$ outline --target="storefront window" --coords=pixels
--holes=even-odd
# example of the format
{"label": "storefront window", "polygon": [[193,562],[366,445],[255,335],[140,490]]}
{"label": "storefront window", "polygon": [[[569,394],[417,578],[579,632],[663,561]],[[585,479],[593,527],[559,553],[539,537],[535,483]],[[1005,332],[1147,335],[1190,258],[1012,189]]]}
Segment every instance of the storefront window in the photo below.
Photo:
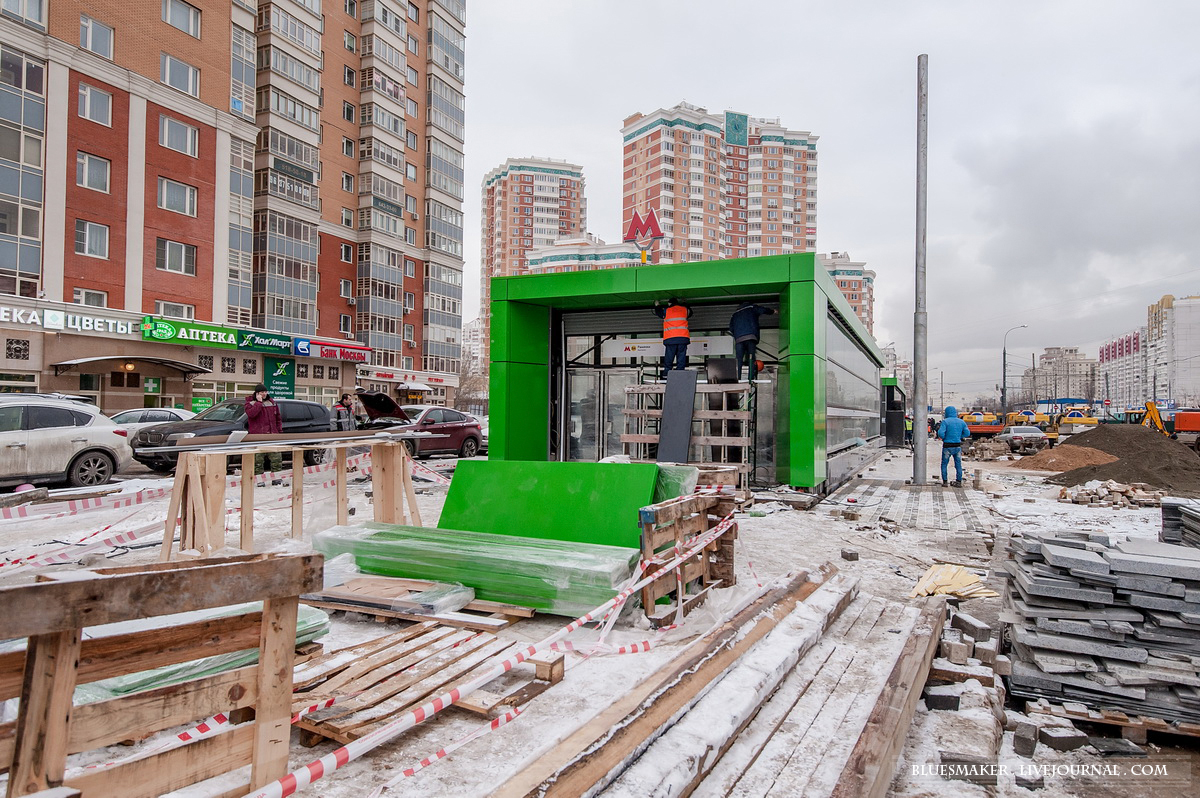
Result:
{"label": "storefront window", "polygon": [[0,373],[0,393],[32,393],[37,391],[37,374],[7,373]]}

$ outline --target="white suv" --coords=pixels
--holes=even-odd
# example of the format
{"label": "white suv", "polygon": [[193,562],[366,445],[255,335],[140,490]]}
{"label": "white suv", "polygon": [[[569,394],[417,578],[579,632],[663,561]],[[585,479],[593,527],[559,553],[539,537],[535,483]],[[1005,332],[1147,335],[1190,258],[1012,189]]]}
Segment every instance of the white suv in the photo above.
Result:
{"label": "white suv", "polygon": [[26,483],[50,483],[66,481],[75,486],[94,486],[109,482],[115,474],[130,464],[132,457],[127,431],[102,414],[95,405],[65,399],[17,394],[0,394],[0,486],[11,486]]}

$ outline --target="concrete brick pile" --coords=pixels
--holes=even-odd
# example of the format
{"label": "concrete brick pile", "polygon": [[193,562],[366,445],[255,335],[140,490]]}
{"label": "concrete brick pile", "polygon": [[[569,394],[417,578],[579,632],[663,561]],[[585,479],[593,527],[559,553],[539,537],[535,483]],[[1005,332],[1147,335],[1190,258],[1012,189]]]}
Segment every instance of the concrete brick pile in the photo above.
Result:
{"label": "concrete brick pile", "polygon": [[1165,719],[1200,724],[1200,550],[1143,539],[1112,543],[1103,533],[1061,532],[1013,537],[1004,570],[1006,582],[1001,620],[1008,624],[1012,651],[1011,692],[1015,695],[1118,709]]}
{"label": "concrete brick pile", "polygon": [[989,439],[980,439],[969,444],[966,450],[966,455],[971,459],[988,462],[1003,459],[1017,459],[1007,443],[999,442]]}
{"label": "concrete brick pile", "polygon": [[1200,501],[1171,497],[1163,498],[1161,505],[1162,525],[1159,537],[1161,542],[1188,546],[1200,549]]}
{"label": "concrete brick pile", "polygon": [[1060,490],[1059,501],[1063,503],[1088,504],[1114,508],[1147,507],[1158,507],[1167,495],[1165,491],[1157,490],[1145,483],[1124,484],[1109,480],[1102,482],[1094,480],[1080,486],[1065,487]]}

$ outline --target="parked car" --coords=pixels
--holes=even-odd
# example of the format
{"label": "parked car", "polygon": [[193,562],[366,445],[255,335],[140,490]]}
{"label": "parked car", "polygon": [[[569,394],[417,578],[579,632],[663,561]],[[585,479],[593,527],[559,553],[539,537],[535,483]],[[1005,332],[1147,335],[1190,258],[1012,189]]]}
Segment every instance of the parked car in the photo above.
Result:
{"label": "parked car", "polygon": [[1039,450],[1048,444],[1048,438],[1044,432],[1037,427],[1029,426],[1013,426],[1004,428],[1002,432],[995,437],[996,441],[1008,444],[1012,452],[1031,451]]}
{"label": "parked car", "polygon": [[[213,406],[189,419],[175,422],[154,424],[138,430],[132,441],[134,459],[155,471],[169,471],[174,469],[178,455],[167,452],[143,452],[145,448],[169,445],[180,437],[223,435],[247,428],[244,399],[229,399]],[[300,436],[312,432],[331,432],[333,427],[330,409],[319,403],[301,400],[279,399],[283,433]],[[321,461],[324,450],[305,450],[305,465],[312,465]]]}
{"label": "parked car", "polygon": [[130,463],[131,453],[127,430],[100,413],[94,405],[68,399],[25,394],[0,394],[0,485],[13,486],[25,483],[49,483],[66,482],[79,487],[105,484]]}
{"label": "parked car", "polygon": [[480,453],[487,453],[488,449],[488,439],[489,429],[488,416],[484,415],[472,415],[472,417],[480,423],[482,437],[480,449]]}
{"label": "parked car", "polygon": [[380,392],[360,392],[356,395],[370,419],[363,429],[413,430],[432,433],[435,437],[405,440],[405,444],[413,456],[423,459],[438,453],[449,453],[464,457],[473,457],[481,451],[483,444],[483,433],[481,423],[470,415],[445,407],[429,405],[400,405],[388,395]]}
{"label": "parked car", "polygon": [[129,431],[131,436],[141,429],[153,424],[180,421],[192,418],[197,414],[191,411],[177,408],[137,408],[119,412],[111,416],[112,420]]}

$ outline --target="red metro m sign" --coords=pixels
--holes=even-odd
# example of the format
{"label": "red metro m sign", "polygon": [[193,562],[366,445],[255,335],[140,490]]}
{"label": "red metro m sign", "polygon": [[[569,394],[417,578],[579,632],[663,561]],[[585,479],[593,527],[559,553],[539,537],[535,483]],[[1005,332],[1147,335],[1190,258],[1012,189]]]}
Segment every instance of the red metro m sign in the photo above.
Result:
{"label": "red metro m sign", "polygon": [[633,211],[632,218],[625,234],[624,241],[637,243],[641,252],[641,261],[644,265],[647,261],[647,254],[652,240],[664,238],[655,211],[653,207],[649,208],[645,217],[641,216],[637,210]]}

